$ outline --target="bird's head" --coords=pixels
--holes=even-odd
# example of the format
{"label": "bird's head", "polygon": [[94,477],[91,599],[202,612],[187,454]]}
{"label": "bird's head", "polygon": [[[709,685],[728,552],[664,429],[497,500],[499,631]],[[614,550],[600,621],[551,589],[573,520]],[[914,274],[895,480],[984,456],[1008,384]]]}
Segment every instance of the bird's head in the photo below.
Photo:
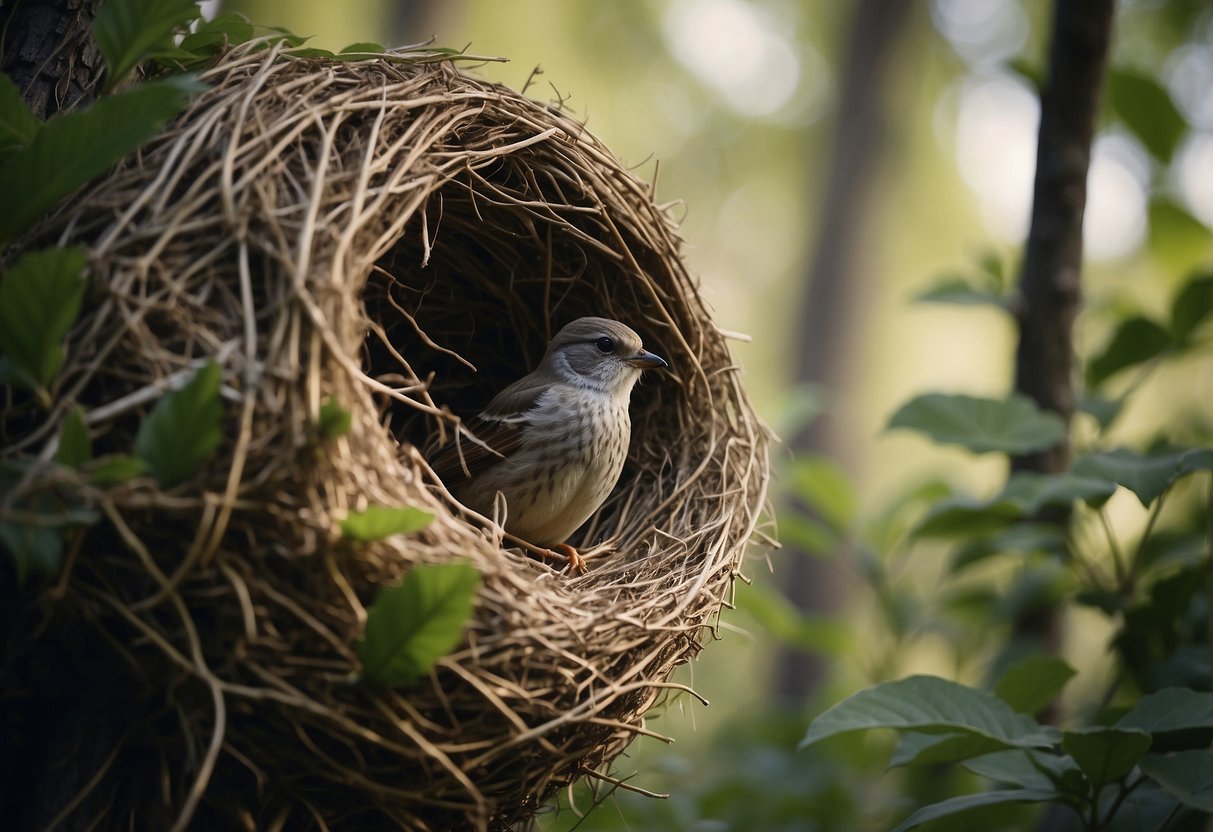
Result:
{"label": "bird's head", "polygon": [[665,360],[643,348],[641,339],[631,328],[617,321],[596,317],[584,317],[570,323],[560,330],[550,343],[541,365],[565,381],[609,393],[628,392],[644,370],[668,367]]}

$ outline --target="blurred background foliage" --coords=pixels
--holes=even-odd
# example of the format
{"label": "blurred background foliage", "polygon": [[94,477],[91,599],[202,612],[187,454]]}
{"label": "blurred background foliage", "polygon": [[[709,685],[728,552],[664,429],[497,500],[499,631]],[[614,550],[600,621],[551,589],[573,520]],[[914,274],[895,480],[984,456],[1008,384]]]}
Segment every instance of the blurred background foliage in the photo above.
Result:
{"label": "blurred background foliage", "polygon": [[[977,790],[985,781],[959,768],[886,769],[895,742],[887,732],[836,738],[797,752],[807,725],[823,708],[870,684],[922,672],[983,685],[1024,648],[1009,638],[1011,619],[1032,605],[1055,607],[1062,628],[1056,650],[1078,672],[1057,707],[1057,720],[1084,719],[1116,700],[1124,671],[1111,643],[1132,612],[1061,601],[1078,591],[1073,565],[1041,554],[984,559],[958,571],[951,542],[906,536],[930,505],[953,494],[994,494],[1006,476],[1006,457],[933,446],[914,432],[885,430],[893,411],[926,390],[1001,398],[1011,387],[1016,332],[1013,319],[978,294],[1012,295],[1030,210],[1039,106],[1035,90],[1048,44],[1051,4],[1034,0],[856,0],[844,3],[785,0],[629,0],[607,3],[560,3],[553,0],[322,3],[315,0],[224,0],[221,7],[307,36],[326,49],[369,40],[395,46],[423,41],[509,59],[473,71],[571,109],[657,189],[681,219],[689,260],[722,329],[753,336],[734,345],[758,410],[788,444],[779,449],[773,500],[784,550],[752,558],[734,611],[722,616],[720,641],[683,675],[713,706],[678,698],[650,727],[677,742],[641,739],[615,769],[630,785],[671,795],[663,801],[628,792],[570,794],[541,824],[545,828],[660,830],[885,829],[924,803]],[[1194,273],[1213,266],[1213,11],[1204,0],[1121,0],[1088,184],[1083,309],[1076,332],[1079,354],[1088,360],[1088,382],[1112,401],[1131,389],[1133,397],[1108,428],[1082,413],[1072,427],[1076,448],[1146,445],[1160,437],[1186,445],[1208,445],[1213,421],[1213,361],[1207,347],[1127,361],[1142,372],[1115,372],[1124,355],[1108,347],[1122,322],[1137,315],[1166,321],[1173,298]],[[1189,547],[1188,564],[1209,565],[1208,545],[1194,535],[1206,521],[1206,473],[1178,485],[1150,538]],[[1153,513],[1123,488],[1074,531],[1082,539],[1110,533],[1129,547],[1141,537]],[[1016,829],[1037,823],[1039,809],[1001,806],[954,828]],[[1207,603],[1185,597],[1141,612],[1176,620],[1207,617]],[[916,297],[948,281],[964,284],[969,307],[914,302]],[[1207,656],[1191,684],[1209,689]]]}

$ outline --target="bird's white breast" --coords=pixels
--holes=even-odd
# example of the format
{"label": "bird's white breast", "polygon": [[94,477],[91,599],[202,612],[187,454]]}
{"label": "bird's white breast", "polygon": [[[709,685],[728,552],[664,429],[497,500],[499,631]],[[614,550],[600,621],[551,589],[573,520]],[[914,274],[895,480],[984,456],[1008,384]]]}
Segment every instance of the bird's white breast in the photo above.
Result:
{"label": "bird's white breast", "polygon": [[541,395],[528,415],[522,447],[470,483],[459,496],[466,505],[491,517],[496,493],[501,492],[507,503],[506,530],[536,545],[551,546],[565,541],[602,503],[614,487],[624,463],[630,438],[628,397],[567,385],[554,385]]}

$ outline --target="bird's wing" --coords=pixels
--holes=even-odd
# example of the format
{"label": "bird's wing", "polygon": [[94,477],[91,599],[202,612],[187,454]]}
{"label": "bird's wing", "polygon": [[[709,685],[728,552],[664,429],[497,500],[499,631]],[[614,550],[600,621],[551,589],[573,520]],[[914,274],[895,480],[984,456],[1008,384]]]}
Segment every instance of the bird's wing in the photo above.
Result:
{"label": "bird's wing", "polygon": [[437,448],[429,456],[428,461],[435,473],[448,487],[473,477],[505,458],[521,446],[523,431],[529,420],[528,415],[547,385],[528,376],[512,384],[496,395],[479,415],[466,423],[466,427],[476,440],[460,437]]}

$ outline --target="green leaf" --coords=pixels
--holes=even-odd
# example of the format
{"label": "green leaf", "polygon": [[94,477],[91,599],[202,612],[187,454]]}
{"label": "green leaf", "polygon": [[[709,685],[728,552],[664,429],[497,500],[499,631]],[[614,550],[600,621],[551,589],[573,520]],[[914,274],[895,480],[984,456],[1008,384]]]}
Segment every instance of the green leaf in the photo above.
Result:
{"label": "green leaf", "polygon": [[991,791],[951,798],[941,802],[927,806],[917,811],[895,828],[892,832],[906,832],[930,821],[983,807],[1007,803],[1028,803],[1049,802],[1057,799],[1061,796],[1055,789],[1010,789]]}
{"label": "green leaf", "polygon": [[88,467],[88,479],[91,484],[98,487],[107,487],[131,480],[144,474],[147,470],[147,465],[143,460],[137,457],[124,455],[108,455],[98,459]]}
{"label": "green leaf", "polygon": [[1152,739],[1148,733],[1134,729],[1091,728],[1080,731],[1068,731],[1063,734],[1062,747],[1076,762],[1091,782],[1097,787],[1123,777],[1133,769],[1149,749]]}
{"label": "green leaf", "polygon": [[249,41],[255,35],[255,28],[241,13],[227,12],[217,16],[209,21],[203,21],[189,34],[182,39],[180,48],[189,52],[213,53],[227,45],[237,45]]}
{"label": "green leaf", "polygon": [[1153,196],[1148,207],[1149,236],[1148,241],[1150,255],[1158,264],[1162,273],[1181,274],[1207,261],[1207,255],[1213,242],[1213,232],[1185,208],[1174,200],[1163,196]]}
{"label": "green leaf", "polygon": [[1035,515],[1047,505],[1069,505],[1078,499],[1096,507],[1106,501],[1116,489],[1116,483],[1107,479],[1066,474],[1045,474],[1023,471],[1013,474],[1002,491],[986,501],[963,497],[941,501],[923,520],[913,533],[920,537],[938,537],[983,534],[1001,529],[1012,522]]}
{"label": "green leaf", "polygon": [[1006,310],[1010,300],[996,290],[972,286],[965,278],[953,278],[940,283],[914,297],[915,301],[924,303],[966,305],[987,305]]}
{"label": "green leaf", "polygon": [[62,561],[63,543],[63,529],[56,526],[28,523],[0,522],[0,546],[7,551],[13,560],[18,579],[22,584],[31,571],[51,575],[57,572]]}
{"label": "green leaf", "polygon": [[1034,714],[1042,710],[1054,701],[1069,680],[1075,675],[1076,671],[1062,659],[1053,656],[1035,655],[1026,658],[1008,667],[995,687],[994,693],[1015,710],[1027,714]]}
{"label": "green leaf", "polygon": [[1121,322],[1101,354],[1092,359],[1087,366],[1087,385],[1093,388],[1100,386],[1104,381],[1119,371],[1141,364],[1162,354],[1172,346],[1171,334],[1159,324],[1145,317],[1137,316]]}
{"label": "green leaf", "polygon": [[140,62],[172,46],[174,33],[199,16],[200,12],[194,0],[105,0],[97,14],[91,31],[107,63],[106,91],[112,90]]}
{"label": "green leaf", "polygon": [[114,163],[152,137],[162,125],[184,108],[190,95],[203,89],[192,76],[176,76],[166,79],[144,82],[127,91],[100,99],[86,109],[58,115],[43,126],[29,145],[6,156],[0,166],[0,193],[22,195],[21,199],[0,199],[0,241],[9,240],[33,224],[62,199],[106,170]]}
{"label": "green leaf", "polygon": [[1005,747],[1033,748],[1050,746],[1060,738],[1059,732],[1011,709],[1007,704],[987,693],[936,677],[912,676],[902,680],[882,684],[859,692],[832,707],[813,720],[805,737],[800,744],[801,748],[838,734],[875,728],[966,734],[990,738]]}
{"label": "green leaf", "polygon": [[1111,480],[1135,493],[1146,507],[1172,486],[1177,480],[1194,472],[1213,469],[1213,449],[1177,449],[1164,447],[1146,453],[1120,448],[1084,456],[1073,462],[1072,471],[1077,476]]}
{"label": "green leaf", "polygon": [[950,571],[956,573],[986,558],[1000,554],[1029,554],[1037,552],[1059,554],[1064,552],[1066,535],[1054,525],[1021,522],[1007,528],[963,542],[953,553]]}
{"label": "green leaf", "polygon": [[958,734],[930,734],[911,731],[905,734],[897,745],[889,762],[889,768],[893,768],[911,765],[933,765],[963,761],[1006,748],[1001,742],[987,737],[964,733]]}
{"label": "green leaf", "polygon": [[162,397],[143,420],[135,439],[135,452],[162,487],[169,487],[189,478],[218,446],[221,439],[222,408],[219,393],[221,373],[217,364],[212,360],[201,367],[186,385]]}
{"label": "green leaf", "polygon": [[1193,334],[1213,313],[1213,275],[1202,275],[1189,280],[1180,291],[1173,302],[1171,311],[1170,334],[1176,345],[1182,347],[1189,345]]}
{"label": "green leaf", "polygon": [[1203,812],[1213,813],[1213,751],[1203,750],[1178,751],[1168,755],[1148,755],[1140,761],[1141,769],[1165,790],[1183,804]]}
{"label": "green leaf", "polygon": [[76,321],[86,286],[83,276],[86,255],[80,247],[31,251],[18,260],[0,282],[0,349],[18,376],[37,389],[45,388],[59,371],[63,358],[61,342]]}
{"label": "green leaf", "polygon": [[1070,758],[1047,752],[1036,752],[1020,750],[1007,750],[988,754],[965,761],[961,764],[968,771],[996,782],[1010,784],[1024,788],[1049,789],[1058,788],[1071,772],[1081,780],[1078,768]]}
{"label": "green leaf", "polygon": [[318,417],[318,427],[322,435],[330,439],[337,438],[346,434],[350,429],[352,422],[352,415],[350,411],[342,407],[334,400],[330,398],[321,405]]}
{"label": "green leaf", "polygon": [[74,468],[79,468],[92,458],[92,448],[90,435],[82,412],[79,407],[73,407],[67,414],[60,432],[59,445],[56,455],[56,461],[64,465]]}
{"label": "green leaf", "polygon": [[416,532],[426,527],[433,519],[434,514],[412,507],[402,507],[396,508],[372,505],[364,511],[349,513],[341,522],[342,536],[348,539],[363,541],[375,541],[397,534]]}
{"label": "green leaf", "polygon": [[1023,518],[1024,514],[1021,508],[1009,502],[994,500],[980,500],[968,497],[955,497],[939,502],[912,531],[913,536],[919,538],[952,538],[961,537],[974,538],[999,533]]}
{"label": "green leaf", "polygon": [[1113,110],[1129,130],[1136,135],[1151,154],[1164,163],[1169,163],[1187,128],[1186,122],[1165,88],[1154,78],[1122,69],[1112,68],[1107,75],[1109,99]]}
{"label": "green leaf", "polygon": [[25,104],[19,88],[6,74],[0,73],[0,155],[27,145],[33,140],[41,124]]}
{"label": "green leaf", "polygon": [[839,535],[829,527],[793,506],[781,512],[779,523],[779,539],[782,544],[793,547],[807,554],[826,555],[835,551],[840,545]]}
{"label": "green leaf", "polygon": [[1155,734],[1213,728],[1213,693],[1198,691],[1185,688],[1167,688],[1144,697],[1128,712],[1117,721],[1114,727],[1122,729],[1137,729],[1150,734]]}
{"label": "green leaf", "polygon": [[373,54],[377,55],[386,51],[383,45],[373,42],[359,42],[348,45],[339,51],[338,56],[357,54]]}
{"label": "green leaf", "polygon": [[368,682],[392,685],[411,685],[425,676],[437,660],[446,655],[458,645],[465,625],[473,613],[475,595],[481,579],[477,570],[466,563],[415,566],[399,585],[382,589],[369,609],[364,635],[357,645],[357,652],[363,666],[362,678]]}
{"label": "green leaf", "polygon": [[1020,394],[1014,394],[1002,401],[961,395],[923,394],[905,404],[890,420],[888,429],[905,428],[923,433],[938,443],[957,444],[975,453],[996,452],[1020,454],[1047,449],[1061,443],[1066,435],[1065,425],[1058,415],[1041,411],[1032,400]]}
{"label": "green leaf", "polygon": [[817,456],[795,460],[791,472],[791,486],[795,494],[820,516],[835,531],[844,531],[849,528],[854,518],[856,507],[855,495],[848,475],[837,463],[825,457]]}
{"label": "green leaf", "polygon": [[1101,430],[1106,430],[1119,415],[1124,407],[1125,399],[1109,399],[1096,393],[1090,393],[1082,398],[1078,405],[1079,410],[1088,414],[1095,418]]}

